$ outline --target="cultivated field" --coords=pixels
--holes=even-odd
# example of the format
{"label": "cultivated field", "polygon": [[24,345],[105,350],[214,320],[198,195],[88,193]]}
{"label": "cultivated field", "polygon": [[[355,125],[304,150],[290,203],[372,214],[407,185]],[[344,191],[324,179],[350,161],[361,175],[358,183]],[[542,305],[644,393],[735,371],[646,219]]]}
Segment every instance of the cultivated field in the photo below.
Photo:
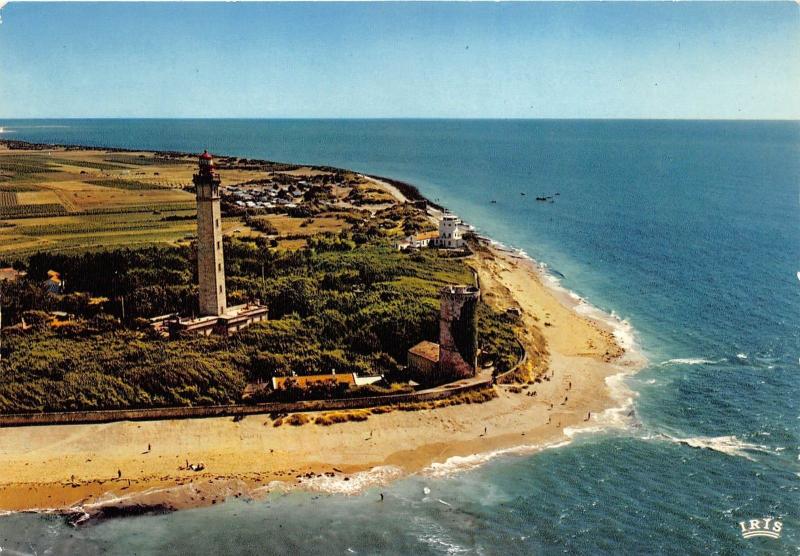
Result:
{"label": "cultivated field", "polygon": [[[194,194],[187,190],[196,169],[196,158],[178,155],[166,156],[143,152],[111,152],[100,150],[69,150],[57,148],[49,150],[18,150],[0,143],[0,256],[26,255],[39,250],[79,250],[110,246],[139,245],[150,243],[176,243],[193,237],[196,232]],[[224,183],[229,184],[264,178],[269,174],[263,171],[244,169],[232,169],[220,171]],[[254,233],[237,219],[224,223],[227,232],[248,235]]]}
{"label": "cultivated field", "polygon": [[[195,202],[191,184],[197,165],[197,157],[183,154],[33,146],[0,141],[0,257],[7,260],[39,251],[75,251],[127,245],[132,246],[154,243],[175,243],[192,240],[196,233]],[[396,201],[380,183],[352,172],[218,156],[218,170],[227,195],[223,192],[223,206],[228,203],[224,226],[224,234],[239,237],[258,235],[269,236],[273,246],[288,250],[303,248],[311,236],[351,230],[354,222],[367,222],[370,217],[393,207]],[[394,231],[401,234],[403,221],[399,219]]]}

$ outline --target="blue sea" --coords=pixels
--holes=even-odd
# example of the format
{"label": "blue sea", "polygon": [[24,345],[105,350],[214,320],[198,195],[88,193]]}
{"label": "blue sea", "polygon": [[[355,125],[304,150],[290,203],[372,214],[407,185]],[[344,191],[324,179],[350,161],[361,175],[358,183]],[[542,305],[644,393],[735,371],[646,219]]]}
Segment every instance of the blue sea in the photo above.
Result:
{"label": "blue sea", "polygon": [[[5,120],[1,138],[128,148],[182,150],[345,167],[406,181],[454,211],[484,233],[547,264],[565,287],[628,323],[649,365],[626,381],[633,394],[634,413],[625,427],[577,436],[566,446],[488,459],[483,465],[438,477],[416,475],[354,496],[293,492],[254,502],[233,500],[223,505],[169,514],[118,519],[74,529],[55,516],[13,514],[0,518],[0,548],[11,554],[565,554],[800,554],[800,313],[800,255],[798,197],[800,181],[800,126],[799,122],[469,120]],[[782,538],[742,538],[738,522],[767,516],[783,522]],[[535,202],[536,195],[555,195],[553,203]]]}

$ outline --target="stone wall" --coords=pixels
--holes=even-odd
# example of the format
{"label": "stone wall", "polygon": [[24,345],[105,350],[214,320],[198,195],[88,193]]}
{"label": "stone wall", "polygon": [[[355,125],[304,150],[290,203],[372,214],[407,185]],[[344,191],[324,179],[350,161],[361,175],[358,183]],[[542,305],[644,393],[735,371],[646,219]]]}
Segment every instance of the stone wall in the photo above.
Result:
{"label": "stone wall", "polygon": [[248,405],[241,404],[220,406],[178,407],[70,412],[55,412],[32,414],[16,414],[0,415],[0,427],[44,425],[103,423],[127,420],[151,420],[237,416],[277,413],[289,413],[354,409],[430,401],[448,398],[466,392],[480,390],[491,386],[491,380],[485,380],[477,383],[434,391],[392,395],[328,400],[313,400],[284,403],[273,402]]}

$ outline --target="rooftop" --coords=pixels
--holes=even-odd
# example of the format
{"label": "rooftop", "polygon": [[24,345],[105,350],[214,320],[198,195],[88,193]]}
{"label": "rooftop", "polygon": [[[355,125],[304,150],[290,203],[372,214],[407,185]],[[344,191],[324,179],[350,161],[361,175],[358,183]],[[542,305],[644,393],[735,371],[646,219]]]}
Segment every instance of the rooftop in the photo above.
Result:
{"label": "rooftop", "polygon": [[433,362],[438,362],[440,357],[440,346],[436,343],[428,341],[423,341],[409,349],[408,353],[413,354]]}
{"label": "rooftop", "polygon": [[267,306],[256,303],[245,304],[232,306],[227,307],[226,311],[221,315],[218,318],[225,320],[235,319],[241,317],[249,317],[267,313],[268,309]]}
{"label": "rooftop", "polygon": [[10,268],[0,268],[0,280],[8,280],[13,281],[20,277],[25,275],[27,273],[18,271],[13,268],[9,267]]}
{"label": "rooftop", "polygon": [[419,233],[413,236],[414,240],[418,241],[437,238],[439,237],[439,231],[429,231],[425,232]]}
{"label": "rooftop", "polygon": [[475,294],[479,293],[479,289],[477,287],[460,284],[458,285],[447,285],[442,288],[441,292],[445,294]]}
{"label": "rooftop", "polygon": [[342,374],[322,374],[299,376],[275,377],[272,379],[273,389],[281,388],[289,378],[294,379],[297,383],[299,387],[304,388],[314,383],[329,381],[333,381],[339,384],[356,385],[356,378],[354,373],[344,373]]}

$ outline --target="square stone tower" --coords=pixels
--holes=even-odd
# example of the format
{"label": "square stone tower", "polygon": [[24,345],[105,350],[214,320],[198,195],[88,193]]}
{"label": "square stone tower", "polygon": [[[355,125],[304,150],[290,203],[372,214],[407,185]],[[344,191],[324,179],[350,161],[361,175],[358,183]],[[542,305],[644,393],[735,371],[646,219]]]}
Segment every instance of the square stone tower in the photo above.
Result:
{"label": "square stone tower", "polygon": [[197,212],[197,252],[200,314],[206,316],[220,316],[226,312],[226,297],[222,239],[220,196],[219,190],[220,180],[219,174],[214,171],[215,165],[211,155],[206,151],[199,156],[199,172],[192,177],[196,188]]}

